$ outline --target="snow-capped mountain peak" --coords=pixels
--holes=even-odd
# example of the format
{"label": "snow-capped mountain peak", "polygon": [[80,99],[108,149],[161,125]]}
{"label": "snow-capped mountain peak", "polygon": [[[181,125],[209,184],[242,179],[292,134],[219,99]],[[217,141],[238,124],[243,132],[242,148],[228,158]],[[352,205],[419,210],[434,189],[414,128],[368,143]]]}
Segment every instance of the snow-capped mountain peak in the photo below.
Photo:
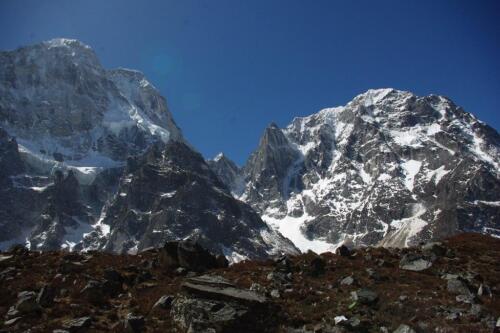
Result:
{"label": "snow-capped mountain peak", "polygon": [[[215,252],[225,255],[232,261],[298,252],[293,244],[268,226],[250,206],[235,199],[202,157],[184,139],[159,91],[138,71],[123,68],[108,70],[103,68],[91,48],[76,40],[55,39],[50,41],[6,52],[0,52],[0,182],[0,250],[20,241],[35,250],[102,250],[134,253],[150,246],[161,247],[166,241],[190,238],[198,240]],[[224,155],[213,162],[231,173],[236,187],[241,181],[239,168]]]}
{"label": "snow-capped mountain peak", "polygon": [[88,46],[78,41],[69,39],[56,39],[15,50],[0,53],[0,96],[0,125],[17,138],[21,151],[37,169],[50,170],[54,168],[73,169],[81,182],[90,183],[97,173],[104,168],[120,166],[128,155],[141,153],[153,142],[159,140],[167,143],[170,139],[184,141],[181,132],[173,120],[165,100],[154,86],[140,72],[126,69],[106,70],[100,64],[93,50]]}
{"label": "snow-capped mountain peak", "polygon": [[346,241],[359,245],[380,243],[389,246],[407,246],[426,239],[436,239],[454,232],[469,230],[500,234],[499,208],[495,203],[500,201],[499,193],[500,137],[496,131],[459,107],[446,97],[434,95],[419,97],[409,92],[388,88],[371,90],[357,96],[344,106],[324,109],[313,115],[296,118],[283,129],[271,125],[265,130],[258,147],[244,167],[246,186],[240,198],[251,204],[270,223],[304,249],[310,248],[321,251]]}

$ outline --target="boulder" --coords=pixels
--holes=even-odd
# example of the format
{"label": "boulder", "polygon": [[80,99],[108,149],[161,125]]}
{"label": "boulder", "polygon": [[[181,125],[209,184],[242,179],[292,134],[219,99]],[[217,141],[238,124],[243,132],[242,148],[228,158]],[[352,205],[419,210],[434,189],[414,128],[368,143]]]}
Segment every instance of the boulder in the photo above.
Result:
{"label": "boulder", "polygon": [[63,327],[69,331],[71,333],[77,333],[86,332],[91,325],[92,321],[91,317],[85,316],[87,317],[82,317],[68,320],[63,323]]}
{"label": "boulder", "polygon": [[351,294],[353,299],[361,304],[370,305],[377,303],[378,299],[379,298],[377,293],[369,289],[364,288],[353,292]]}
{"label": "boulder", "polygon": [[432,262],[423,256],[421,256],[417,254],[405,254],[400,261],[400,263],[399,267],[402,269],[412,271],[416,271],[416,272],[425,270],[431,267],[432,266]]}
{"label": "boulder", "polygon": [[35,292],[29,291],[23,291],[18,294],[18,299],[15,308],[19,313],[23,314],[35,312],[41,309],[37,302],[37,296]]}
{"label": "boulder", "polygon": [[159,308],[166,309],[170,308],[174,299],[174,297],[170,295],[162,295],[158,300],[153,306],[153,310],[155,308]]}
{"label": "boulder", "polygon": [[348,276],[344,278],[340,281],[341,286],[342,285],[344,285],[348,286],[352,285],[355,281],[353,277],[352,276]]}
{"label": "boulder", "polygon": [[56,296],[56,289],[48,285],[44,285],[40,290],[37,296],[36,301],[40,306],[45,307],[49,307],[53,305],[55,296]]}
{"label": "boulder", "polygon": [[392,333],[415,333],[417,332],[410,327],[410,326],[403,324],[402,324]]}
{"label": "boulder", "polygon": [[103,283],[95,280],[90,280],[86,285],[81,291],[82,296],[87,299],[90,303],[95,304],[101,304],[106,302],[107,295],[108,291]]}
{"label": "boulder", "polygon": [[126,332],[133,333],[139,333],[143,331],[145,324],[145,320],[143,316],[138,316],[131,314],[133,313],[128,313],[126,318],[125,321],[125,328]]}
{"label": "boulder", "polygon": [[275,260],[276,268],[276,270],[281,271],[286,273],[291,272],[292,268],[292,263],[290,259],[287,255],[285,255],[280,257]]}
{"label": "boulder", "polygon": [[103,278],[106,280],[115,282],[121,284],[123,281],[124,280],[122,274],[115,270],[115,269],[107,268],[109,269],[105,269],[103,273]]}
{"label": "boulder", "polygon": [[177,296],[173,303],[171,312],[174,320],[178,325],[190,332],[270,332],[275,330],[272,318],[277,312],[271,309],[271,305],[266,297],[253,291],[238,288],[220,276],[205,275],[193,278],[188,278],[182,285],[183,293]]}
{"label": "boulder", "polygon": [[335,253],[340,256],[349,256],[351,255],[351,251],[347,246],[343,245],[342,245],[336,249]]}
{"label": "boulder", "polygon": [[229,266],[229,262],[225,256],[220,254],[216,256],[216,261],[218,269],[219,268],[227,268]]}
{"label": "boulder", "polygon": [[447,291],[453,294],[464,295],[473,296],[474,294],[466,282],[462,279],[460,277],[448,279],[447,284]]}
{"label": "boulder", "polygon": [[445,256],[447,252],[447,248],[440,242],[431,242],[424,244],[421,248],[421,249],[423,253],[433,255],[437,257]]}
{"label": "boulder", "polygon": [[321,257],[317,255],[309,262],[308,272],[311,276],[316,277],[324,273],[325,271],[326,264],[325,260]]}
{"label": "boulder", "polygon": [[223,260],[222,258],[218,258],[205,249],[198,243],[192,240],[186,239],[188,240],[167,242],[164,247],[160,249],[159,260],[160,265],[166,269],[171,270],[181,267],[194,272],[203,272],[210,269],[227,267],[228,263],[227,260]]}

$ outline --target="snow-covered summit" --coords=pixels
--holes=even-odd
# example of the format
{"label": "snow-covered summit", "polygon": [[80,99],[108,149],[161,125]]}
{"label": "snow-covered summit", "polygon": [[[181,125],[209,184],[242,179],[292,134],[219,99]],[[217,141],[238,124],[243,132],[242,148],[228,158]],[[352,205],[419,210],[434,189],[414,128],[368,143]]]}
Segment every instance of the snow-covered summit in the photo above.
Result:
{"label": "snow-covered summit", "polygon": [[470,230],[500,234],[500,212],[494,204],[500,200],[500,137],[497,132],[443,96],[433,95],[421,97],[409,92],[388,88],[369,90],[359,95],[344,106],[324,109],[309,116],[296,118],[283,129],[267,127],[258,147],[243,168],[246,185],[240,199],[250,203],[265,219],[302,248],[323,251],[346,241],[356,244],[382,244],[388,246],[404,246],[414,244],[421,240],[437,238],[459,231]]}
{"label": "snow-covered summit", "polygon": [[213,158],[213,161],[218,162],[222,159],[225,158],[225,157],[224,153],[220,152]]}
{"label": "snow-covered summit", "polygon": [[74,168],[80,180],[91,181],[85,175],[89,173],[94,175],[104,168],[121,165],[128,155],[142,152],[154,141],[184,140],[168,109],[166,102],[159,92],[140,72],[126,69],[107,70],[101,66],[93,50],[77,40],[59,38],[11,51],[0,52],[0,126],[4,127],[10,135],[17,137],[21,151],[36,168],[49,170],[55,167]]}
{"label": "snow-covered summit", "polygon": [[50,48],[56,47],[75,48],[75,47],[79,48],[92,49],[87,45],[78,40],[74,39],[62,38],[55,38],[50,40],[42,42],[42,44],[47,46]]}

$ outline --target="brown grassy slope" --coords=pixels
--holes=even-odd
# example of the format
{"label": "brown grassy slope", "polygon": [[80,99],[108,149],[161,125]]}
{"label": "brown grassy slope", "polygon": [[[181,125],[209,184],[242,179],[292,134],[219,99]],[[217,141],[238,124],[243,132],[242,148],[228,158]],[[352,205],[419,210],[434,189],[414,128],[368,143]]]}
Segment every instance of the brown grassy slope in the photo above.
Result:
{"label": "brown grassy slope", "polygon": [[[500,240],[476,234],[463,234],[449,239],[444,243],[452,255],[438,258],[429,269],[423,272],[404,271],[398,267],[401,255],[413,249],[393,250],[378,248],[358,249],[352,257],[343,257],[328,253],[321,255],[326,263],[325,273],[315,277],[309,274],[309,266],[315,255],[310,253],[292,258],[292,286],[287,290],[280,290],[280,297],[271,299],[282,310],[275,314],[280,324],[276,330],[284,332],[289,327],[319,328],[319,324],[332,323],[335,316],[358,317],[369,332],[379,332],[378,327],[385,326],[391,331],[404,322],[422,332],[433,331],[437,328],[442,332],[492,332],[485,318],[498,318],[500,314]],[[0,261],[0,328],[10,332],[22,332],[29,328],[33,332],[50,332],[54,329],[62,328],[65,320],[85,316],[92,316],[91,332],[123,332],[123,320],[128,313],[146,316],[146,332],[165,332],[176,331],[168,310],[160,309],[150,310],[161,295],[174,295],[179,292],[183,277],[154,265],[158,252],[152,251],[137,255],[114,255],[102,253],[74,254],[59,252],[15,254],[12,259]],[[482,282],[491,287],[493,295],[477,297],[482,309],[482,315],[465,315],[453,320],[445,318],[447,309],[462,309],[465,314],[470,310],[471,305],[458,302],[455,296],[446,290],[446,281],[440,277],[444,273],[473,275],[478,284]],[[24,315],[16,325],[1,327],[9,307],[15,304],[18,292],[25,290],[38,291],[45,283],[51,286],[58,292],[54,305],[35,313]],[[275,268],[274,262],[270,260],[265,262],[247,261],[225,268],[208,272],[221,275],[241,287],[250,288],[253,283],[258,283],[269,291],[275,288],[267,277]],[[92,304],[82,296],[81,291],[89,280],[102,278],[105,268],[114,268],[125,277],[122,294],[108,297],[100,304]],[[377,291],[380,300],[374,305],[353,304],[350,293],[362,287]],[[340,280],[349,275],[354,276],[355,282],[352,286],[340,285]],[[366,269],[371,267],[379,276],[378,280],[371,278]]]}

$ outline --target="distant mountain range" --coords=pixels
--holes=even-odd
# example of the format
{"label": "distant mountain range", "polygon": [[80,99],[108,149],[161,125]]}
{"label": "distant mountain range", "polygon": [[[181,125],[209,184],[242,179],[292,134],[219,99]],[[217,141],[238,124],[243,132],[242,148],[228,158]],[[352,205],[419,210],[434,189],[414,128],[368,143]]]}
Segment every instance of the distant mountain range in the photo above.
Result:
{"label": "distant mountain range", "polygon": [[273,124],[266,128],[257,148],[241,169],[223,154],[207,162],[183,136],[157,89],[139,72],[127,69],[105,70],[91,48],[76,40],[57,39],[0,54],[0,249],[22,241],[34,250],[68,249],[73,250],[99,250],[134,253],[175,239],[194,238],[214,252],[224,254],[232,261],[309,250],[320,252],[333,250],[342,243],[357,245],[409,246],[422,241],[443,238],[466,230],[500,236],[500,136],[496,131],[442,96],[418,97],[410,93],[391,89],[370,90],[356,97],[345,106],[323,110],[308,117],[296,118],[284,130]]}

